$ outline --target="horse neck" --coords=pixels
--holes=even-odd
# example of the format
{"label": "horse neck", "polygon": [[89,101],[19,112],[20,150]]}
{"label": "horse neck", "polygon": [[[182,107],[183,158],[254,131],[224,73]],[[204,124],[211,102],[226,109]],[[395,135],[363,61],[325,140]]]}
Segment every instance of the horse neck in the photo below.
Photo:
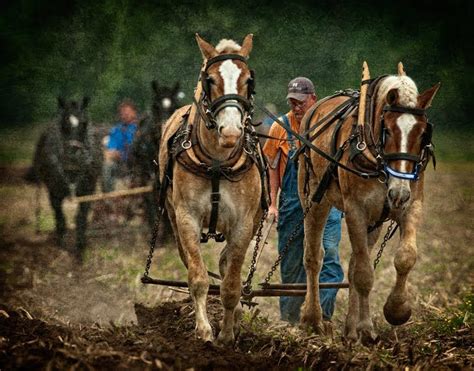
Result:
{"label": "horse neck", "polygon": [[198,141],[200,146],[206,153],[209,156],[213,159],[221,161],[225,161],[235,154],[239,149],[236,147],[241,147],[242,139],[240,139],[236,146],[231,148],[224,148],[219,145],[218,139],[218,134],[216,129],[209,130],[202,119],[200,119],[197,126]]}

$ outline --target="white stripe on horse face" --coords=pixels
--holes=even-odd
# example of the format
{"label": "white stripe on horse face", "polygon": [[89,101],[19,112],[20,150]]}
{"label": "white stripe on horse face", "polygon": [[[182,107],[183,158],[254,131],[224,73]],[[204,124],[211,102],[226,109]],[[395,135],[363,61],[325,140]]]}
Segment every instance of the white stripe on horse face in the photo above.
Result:
{"label": "white stripe on horse face", "polygon": [[[231,60],[227,60],[223,62],[219,68],[219,71],[223,80],[224,86],[224,94],[238,94],[238,80],[241,73],[241,69]],[[219,112],[218,117],[218,121],[223,127],[234,128],[230,130],[240,130],[241,126],[241,122],[242,118],[240,113],[236,107],[227,107]]]}
{"label": "white stripe on horse face", "polygon": [[[408,138],[409,134],[413,128],[417,121],[414,116],[410,114],[404,113],[397,120],[397,124],[399,128],[401,133],[400,144],[400,152],[404,152],[404,153],[408,151]],[[407,162],[406,160],[402,160],[401,165],[400,172],[406,172]]]}
{"label": "white stripe on horse face", "polygon": [[218,69],[222,77],[224,84],[224,94],[238,94],[237,85],[238,79],[241,73],[241,69],[237,67],[238,66],[231,61],[233,60],[225,60]]}
{"label": "white stripe on horse face", "polygon": [[69,117],[69,121],[73,128],[77,127],[79,125],[79,121],[78,118],[73,115],[70,115]]}

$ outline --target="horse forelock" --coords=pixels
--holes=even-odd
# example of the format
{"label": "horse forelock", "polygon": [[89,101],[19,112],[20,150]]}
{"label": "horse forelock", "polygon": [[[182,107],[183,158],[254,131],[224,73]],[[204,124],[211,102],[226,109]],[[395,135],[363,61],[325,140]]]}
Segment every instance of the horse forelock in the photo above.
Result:
{"label": "horse forelock", "polygon": [[406,76],[397,76],[393,75],[385,78],[381,83],[378,94],[377,99],[377,104],[385,104],[386,97],[388,92],[393,89],[397,89],[399,97],[399,105],[406,107],[414,108],[417,103],[418,91],[417,87],[415,83],[410,77]]}
{"label": "horse forelock", "polygon": [[221,54],[233,53],[238,52],[241,50],[241,46],[234,41],[235,40],[227,39],[222,39],[220,41],[215,48],[218,53]]}

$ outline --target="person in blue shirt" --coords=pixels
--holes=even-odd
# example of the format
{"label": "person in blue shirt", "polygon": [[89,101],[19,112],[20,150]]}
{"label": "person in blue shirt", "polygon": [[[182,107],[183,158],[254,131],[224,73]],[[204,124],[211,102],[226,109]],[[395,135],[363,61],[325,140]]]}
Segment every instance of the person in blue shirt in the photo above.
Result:
{"label": "person in blue shirt", "polygon": [[116,179],[120,172],[126,165],[129,153],[137,128],[137,124],[138,120],[136,107],[132,100],[126,99],[119,104],[117,111],[118,111],[119,121],[112,128],[109,133],[109,137],[105,151],[105,160],[103,174],[103,192],[110,192],[114,190]]}

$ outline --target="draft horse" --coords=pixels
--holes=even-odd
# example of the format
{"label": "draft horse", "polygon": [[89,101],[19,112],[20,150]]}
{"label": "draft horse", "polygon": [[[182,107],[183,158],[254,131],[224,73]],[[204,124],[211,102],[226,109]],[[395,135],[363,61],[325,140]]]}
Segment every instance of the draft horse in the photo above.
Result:
{"label": "draft horse", "polygon": [[247,249],[263,212],[260,206],[262,199],[261,155],[256,136],[252,135],[251,120],[254,82],[253,73],[248,67],[247,60],[252,47],[252,37],[250,33],[245,38],[241,46],[231,40],[223,39],[215,47],[196,34],[196,39],[204,60],[193,103],[176,111],[164,126],[160,145],[159,164],[162,189],[166,189],[166,206],[175,235],[180,255],[188,270],[188,282],[195,309],[196,327],[196,337],[210,342],[215,338],[207,316],[206,302],[209,285],[208,273],[200,251],[200,243],[212,237],[221,242],[225,237],[226,245],[220,255],[219,268],[222,279],[220,294],[224,315],[220,332],[216,340],[219,345],[232,345],[239,325],[241,288],[241,269]]}
{"label": "draft horse", "polygon": [[[32,168],[28,179],[37,182],[41,181],[47,186],[50,202],[55,214],[57,239],[60,246],[64,247],[64,237],[66,230],[66,222],[62,207],[63,200],[73,193],[78,196],[94,194],[97,181],[101,171],[103,160],[99,135],[92,129],[88,118],[87,109],[89,98],[85,97],[79,102],[58,97],[59,121],[49,126],[42,133],[36,147]],[[78,259],[82,259],[82,254],[86,244],[87,218],[90,202],[81,202],[78,208],[75,220],[76,224],[76,248],[74,252]]]}
{"label": "draft horse", "polygon": [[[305,250],[304,261],[308,282],[306,297],[301,312],[301,325],[311,327],[318,332],[322,332],[322,319],[318,284],[323,255],[321,248],[321,236],[330,207],[334,206],[345,212],[346,222],[352,247],[348,276],[350,285],[348,310],[344,335],[351,341],[361,340],[369,342],[375,338],[369,303],[369,297],[374,281],[374,268],[370,261],[370,253],[380,234],[382,220],[391,219],[400,225],[400,242],[394,258],[394,264],[397,274],[395,284],[384,306],[384,315],[389,324],[398,325],[407,322],[411,315],[406,285],[408,275],[415,263],[417,255],[416,232],[421,219],[423,196],[424,170],[431,156],[431,140],[432,126],[427,119],[426,112],[439,88],[438,84],[420,94],[414,81],[406,75],[400,62],[398,75],[384,76],[364,82],[369,84],[365,128],[362,142],[356,119],[357,107],[348,107],[332,130],[327,130],[326,125],[314,126],[318,121],[354,98],[347,94],[341,94],[325,99],[307,112],[302,122],[300,134],[309,140],[313,145],[337,158],[340,164],[352,170],[343,169],[306,147],[300,157],[301,163],[298,182],[300,196],[303,202],[312,196],[321,202],[312,207],[304,221],[305,235]],[[321,192],[320,184],[326,189]]]}

